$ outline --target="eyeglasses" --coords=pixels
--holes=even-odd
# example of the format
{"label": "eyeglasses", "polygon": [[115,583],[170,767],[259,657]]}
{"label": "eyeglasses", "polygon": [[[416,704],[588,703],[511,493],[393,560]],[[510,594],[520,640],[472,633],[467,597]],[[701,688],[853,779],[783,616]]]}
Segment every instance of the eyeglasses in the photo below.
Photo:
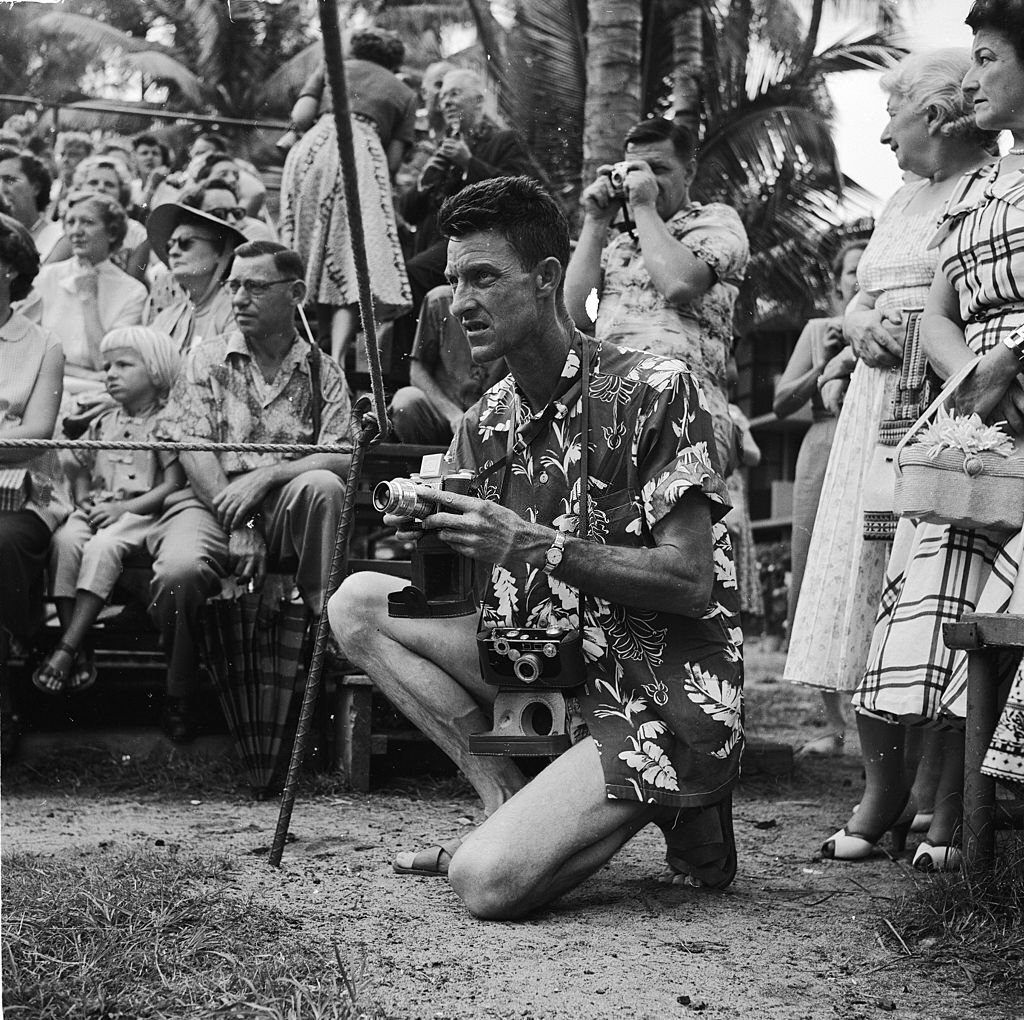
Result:
{"label": "eyeglasses", "polygon": [[234,207],[224,207],[205,210],[208,214],[223,220],[231,220],[240,221],[246,217],[246,212],[244,208],[238,206]]}
{"label": "eyeglasses", "polygon": [[202,241],[212,245],[216,242],[208,237],[201,235],[178,235],[168,238],[166,245],[168,251],[175,247],[184,252],[190,251],[198,241]]}
{"label": "eyeglasses", "polygon": [[296,278],[284,278],[268,281],[263,281],[231,278],[226,281],[225,285],[232,295],[237,294],[243,287],[251,297],[257,298],[267,293],[272,286],[283,283],[291,283],[296,282]]}

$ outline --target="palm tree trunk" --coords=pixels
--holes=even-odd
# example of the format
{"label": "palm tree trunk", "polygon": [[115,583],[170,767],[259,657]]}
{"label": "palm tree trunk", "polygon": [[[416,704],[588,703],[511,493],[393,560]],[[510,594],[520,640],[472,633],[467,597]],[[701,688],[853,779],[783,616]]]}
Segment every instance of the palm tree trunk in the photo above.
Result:
{"label": "palm tree trunk", "polygon": [[696,141],[699,137],[702,95],[703,61],[703,22],[700,4],[692,0],[666,0],[665,7],[671,23],[673,49],[672,71],[673,93],[673,116],[676,123],[690,131]]}
{"label": "palm tree trunk", "polygon": [[584,117],[584,161],[583,178],[586,183],[594,179],[598,165],[614,162],[622,158],[622,140],[625,133],[641,116],[641,96],[638,70],[641,60],[642,0],[589,0],[588,48],[586,66],[587,87]]}

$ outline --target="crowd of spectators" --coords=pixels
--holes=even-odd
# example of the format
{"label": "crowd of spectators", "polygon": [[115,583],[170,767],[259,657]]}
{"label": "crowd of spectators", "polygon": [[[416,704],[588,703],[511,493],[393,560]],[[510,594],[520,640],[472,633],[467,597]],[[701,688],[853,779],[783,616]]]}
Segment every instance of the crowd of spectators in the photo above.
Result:
{"label": "crowd of spectators", "polygon": [[[349,458],[353,340],[360,327],[359,282],[331,90],[321,67],[305,83],[293,113],[277,208],[258,170],[218,132],[198,133],[182,152],[172,152],[159,131],[126,139],[98,132],[62,131],[52,145],[5,130],[0,139],[0,378],[3,435],[339,444],[338,454],[59,455],[0,449],[0,467],[27,471],[31,494],[0,511],[2,640],[29,644],[40,627],[45,591],[58,608],[62,639],[39,660],[32,679],[45,694],[82,691],[97,679],[87,637],[128,553],[146,551],[153,565],[148,609],[169,659],[164,729],[178,742],[194,734],[198,613],[226,577],[259,584],[272,565],[295,575],[295,597],[319,616]],[[993,196],[1018,213],[1019,147],[994,162],[994,133],[1007,128],[1024,142],[1024,126],[982,64],[964,50],[914,55],[884,80],[891,119],[883,138],[912,177],[885,209],[872,241],[839,252],[835,314],[810,323],[778,388],[777,411],[787,415],[813,397],[815,422],[802,455],[788,678],[855,694],[861,738],[869,756],[868,787],[857,813],[825,846],[825,855],[858,860],[903,816],[933,815],[928,868],[955,863],[953,773],[928,787],[903,771],[904,727],[910,722],[962,719],[962,664],[934,638],[942,622],[987,601],[1003,610],[1012,600],[1020,547],[991,536],[900,527],[895,544],[864,542],[859,529],[866,452],[893,396],[892,367],[901,363],[904,317],[925,308],[924,350],[942,376],[976,356],[983,366],[958,399],[961,407],[1019,424],[1020,302],[999,299],[1019,260],[1013,251],[977,256],[978,272],[966,281],[955,268],[999,227],[984,219]],[[469,186],[498,177],[541,177],[524,141],[487,111],[486,83],[476,71],[444,62],[429,66],[419,83],[402,74],[404,45],[390,32],[355,32],[347,67],[357,186],[375,314],[401,370],[391,406],[396,441],[445,445],[458,435],[464,413],[507,373],[499,351],[474,361],[474,341],[491,326],[472,312],[453,316],[447,239],[437,229],[440,206]],[[619,181],[604,167],[582,192],[582,226],[565,271],[565,305],[575,327],[607,341],[680,362],[693,374],[713,427],[712,462],[737,493],[758,454],[729,390],[735,304],[751,253],[739,214],[728,205],[693,200],[696,140],[670,120],[655,118],[636,124],[624,137]],[[1022,27],[1013,0],[980,0],[972,17],[979,43],[1024,83],[1024,57],[1007,25]],[[827,751],[842,751],[846,717],[832,692]],[[928,691],[922,703],[892,698],[891,672]],[[948,738],[932,748],[948,762],[963,752]],[[933,227],[951,194],[957,200],[934,244]],[[5,745],[10,749],[13,715],[5,692]],[[975,124],[973,98],[981,92],[987,109]],[[1007,751],[1001,766],[1010,773],[1021,764]],[[602,440],[614,449],[624,436],[606,432]],[[733,531],[749,544],[749,525]]]}

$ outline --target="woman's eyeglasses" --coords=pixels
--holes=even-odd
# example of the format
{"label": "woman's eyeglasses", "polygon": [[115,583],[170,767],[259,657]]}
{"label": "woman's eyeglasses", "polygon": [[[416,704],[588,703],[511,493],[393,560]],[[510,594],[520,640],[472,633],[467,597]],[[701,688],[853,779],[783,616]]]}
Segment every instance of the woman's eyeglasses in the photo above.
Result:
{"label": "woman's eyeglasses", "polygon": [[197,242],[203,241],[211,245],[215,243],[212,239],[202,235],[179,235],[168,238],[166,245],[168,252],[174,247],[183,252],[187,252],[191,250]]}
{"label": "woman's eyeglasses", "polygon": [[272,286],[283,283],[294,283],[296,278],[284,278],[268,281],[263,281],[231,278],[224,282],[231,295],[237,294],[243,287],[252,298],[257,298],[268,292]]}
{"label": "woman's eyeglasses", "polygon": [[246,218],[246,212],[243,207],[237,206],[235,207],[223,207],[204,210],[210,215],[226,221],[231,220],[240,221]]}

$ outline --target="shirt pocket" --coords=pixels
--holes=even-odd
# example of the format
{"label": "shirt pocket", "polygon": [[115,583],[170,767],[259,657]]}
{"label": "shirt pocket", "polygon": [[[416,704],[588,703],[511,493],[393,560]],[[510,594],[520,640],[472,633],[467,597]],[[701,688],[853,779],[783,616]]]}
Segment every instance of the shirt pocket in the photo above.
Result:
{"label": "shirt pocket", "polygon": [[626,488],[592,498],[589,525],[591,539],[608,545],[637,547],[650,544],[644,525],[639,494],[632,489]]}

